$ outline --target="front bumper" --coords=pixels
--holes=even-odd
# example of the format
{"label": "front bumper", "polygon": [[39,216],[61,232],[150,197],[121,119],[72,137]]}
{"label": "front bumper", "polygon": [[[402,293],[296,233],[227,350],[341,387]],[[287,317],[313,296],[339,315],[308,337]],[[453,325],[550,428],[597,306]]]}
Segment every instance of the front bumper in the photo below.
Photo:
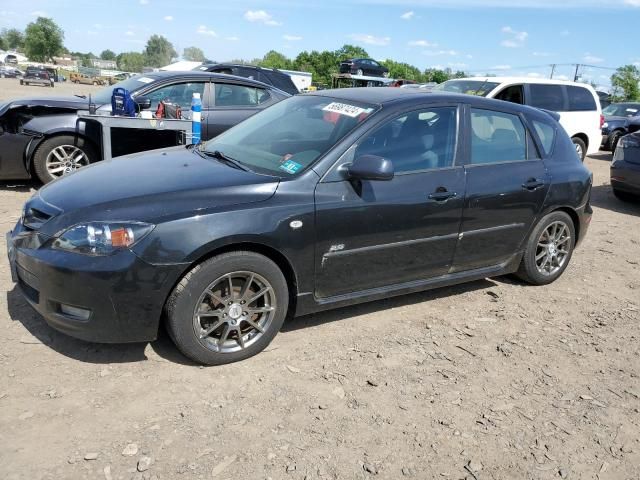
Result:
{"label": "front bumper", "polygon": [[[94,257],[55,250],[48,247],[46,241],[37,241],[37,233],[24,231],[19,223],[15,230],[7,235],[7,243],[12,275],[26,299],[51,327],[64,333],[83,340],[102,343],[121,343],[150,341],[156,339],[164,302],[182,270],[180,265],[153,265],[146,263],[129,250],[122,251],[110,256]],[[68,314],[68,310],[88,312],[86,317]]]}

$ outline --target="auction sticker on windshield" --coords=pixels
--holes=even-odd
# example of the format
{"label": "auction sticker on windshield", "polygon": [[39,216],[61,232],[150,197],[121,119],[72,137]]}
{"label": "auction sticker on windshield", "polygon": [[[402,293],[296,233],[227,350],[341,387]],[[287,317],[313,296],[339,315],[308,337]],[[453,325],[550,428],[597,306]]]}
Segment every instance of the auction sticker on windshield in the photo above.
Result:
{"label": "auction sticker on windshield", "polygon": [[369,113],[371,110],[371,108],[366,109],[352,105],[337,102],[333,102],[323,107],[323,111],[333,112],[355,118],[356,117],[363,113]]}
{"label": "auction sticker on windshield", "polygon": [[147,84],[153,82],[153,79],[148,77],[140,77],[136,79],[138,81]]}
{"label": "auction sticker on windshield", "polygon": [[294,174],[298,172],[302,167],[302,165],[296,162],[291,160],[288,160],[278,167],[290,174]]}

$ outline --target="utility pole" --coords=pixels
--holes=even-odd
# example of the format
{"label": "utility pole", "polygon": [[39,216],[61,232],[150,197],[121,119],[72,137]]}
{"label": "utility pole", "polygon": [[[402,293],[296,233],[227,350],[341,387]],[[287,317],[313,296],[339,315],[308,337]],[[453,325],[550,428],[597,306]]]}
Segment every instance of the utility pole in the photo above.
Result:
{"label": "utility pole", "polygon": [[551,67],[552,67],[551,70],[550,79],[553,79],[554,71],[555,73],[556,64],[552,64]]}
{"label": "utility pole", "polygon": [[576,67],[574,77],[574,82],[577,82],[578,80],[578,76],[579,66],[580,68],[581,64],[576,64]]}

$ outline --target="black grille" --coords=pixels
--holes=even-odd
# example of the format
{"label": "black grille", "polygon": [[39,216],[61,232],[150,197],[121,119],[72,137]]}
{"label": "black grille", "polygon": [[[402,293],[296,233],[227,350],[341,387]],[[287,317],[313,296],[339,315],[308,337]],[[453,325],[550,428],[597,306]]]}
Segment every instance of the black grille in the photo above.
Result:
{"label": "black grille", "polygon": [[32,302],[35,304],[39,304],[39,291],[25,283],[22,279],[18,273],[18,283],[25,296]]}

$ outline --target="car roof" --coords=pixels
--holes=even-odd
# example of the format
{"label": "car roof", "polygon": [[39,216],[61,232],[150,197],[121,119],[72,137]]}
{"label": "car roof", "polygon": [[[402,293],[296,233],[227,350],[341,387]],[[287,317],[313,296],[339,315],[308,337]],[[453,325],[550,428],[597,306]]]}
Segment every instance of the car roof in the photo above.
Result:
{"label": "car roof", "polygon": [[470,77],[451,79],[450,81],[460,80],[465,81],[475,81],[497,83],[520,83],[533,84],[531,83],[540,84],[563,85],[570,85],[584,87],[589,89],[595,91],[591,85],[583,83],[563,80],[529,77],[519,77],[515,76],[511,77],[505,76],[500,77],[496,76],[496,77],[479,76],[477,77]]}
{"label": "car roof", "polygon": [[187,77],[188,78],[207,78],[214,81],[216,79],[226,81],[230,80],[234,83],[240,83],[247,85],[265,88],[272,90],[278,90],[277,88],[259,81],[243,77],[213,72],[206,72],[195,70],[189,70],[185,71],[163,71],[144,73],[139,75],[157,80],[161,80]]}
{"label": "car roof", "polygon": [[436,92],[417,89],[407,89],[387,87],[356,87],[350,88],[320,90],[303,94],[307,96],[317,96],[328,97],[340,100],[379,105],[383,107],[392,105],[408,105],[446,103],[464,103],[476,107],[490,107],[504,111],[517,113],[521,112],[526,113],[536,112],[539,114],[542,110],[524,105],[478,96],[447,92]]}
{"label": "car roof", "polygon": [[[283,75],[287,75],[277,69],[273,68],[269,68],[246,64],[230,63],[212,63],[210,64],[203,64],[196,68],[196,70],[202,67],[211,68],[220,68],[239,67],[270,72],[278,73]],[[215,73],[214,71],[209,73]]]}

